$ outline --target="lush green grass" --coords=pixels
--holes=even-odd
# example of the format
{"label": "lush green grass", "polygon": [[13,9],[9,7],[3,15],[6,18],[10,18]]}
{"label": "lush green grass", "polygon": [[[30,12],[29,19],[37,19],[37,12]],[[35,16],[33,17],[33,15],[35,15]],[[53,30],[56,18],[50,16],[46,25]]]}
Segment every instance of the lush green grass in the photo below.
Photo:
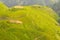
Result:
{"label": "lush green grass", "polygon": [[[12,7],[14,8],[8,8],[5,6],[2,5],[5,5],[3,4],[1,5],[0,3],[0,6],[2,6],[4,6],[3,7],[4,8],[0,7],[1,10],[2,9],[0,12],[0,40],[60,40],[60,29],[56,20],[57,20],[58,17],[57,16],[55,12],[51,9],[47,7],[37,6],[23,6],[25,7],[21,9],[20,7],[19,9],[17,8]],[[12,23],[8,21],[10,20],[18,20],[22,22],[23,23],[17,24],[19,23]]]}

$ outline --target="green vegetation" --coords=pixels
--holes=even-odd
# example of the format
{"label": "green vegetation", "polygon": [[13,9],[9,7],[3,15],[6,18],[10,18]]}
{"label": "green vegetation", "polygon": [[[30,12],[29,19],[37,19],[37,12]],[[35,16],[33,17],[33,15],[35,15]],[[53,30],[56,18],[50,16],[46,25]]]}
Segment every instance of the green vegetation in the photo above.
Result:
{"label": "green vegetation", "polygon": [[[4,4],[0,3],[0,9],[2,10],[0,11],[0,40],[60,40],[60,28],[59,29],[58,22],[56,21],[58,17],[54,11],[51,9],[47,7],[42,7],[42,6],[24,6],[23,8],[14,8],[13,6],[12,8],[8,8],[8,7],[6,7]],[[1,4],[2,4],[2,5]],[[2,7],[1,7],[2,6]]]}

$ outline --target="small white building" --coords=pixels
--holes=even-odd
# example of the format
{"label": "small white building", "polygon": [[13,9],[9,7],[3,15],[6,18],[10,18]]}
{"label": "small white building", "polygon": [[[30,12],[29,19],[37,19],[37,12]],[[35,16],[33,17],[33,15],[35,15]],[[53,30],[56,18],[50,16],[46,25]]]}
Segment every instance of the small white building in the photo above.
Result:
{"label": "small white building", "polygon": [[18,20],[8,20],[9,24],[10,23],[22,24],[22,21]]}
{"label": "small white building", "polygon": [[14,6],[14,8],[25,8],[22,6]]}

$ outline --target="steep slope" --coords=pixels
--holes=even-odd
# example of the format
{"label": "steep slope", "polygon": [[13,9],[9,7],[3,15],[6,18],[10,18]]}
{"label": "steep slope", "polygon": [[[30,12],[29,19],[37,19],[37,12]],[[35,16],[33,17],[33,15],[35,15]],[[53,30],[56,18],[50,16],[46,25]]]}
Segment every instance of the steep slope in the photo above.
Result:
{"label": "steep slope", "polygon": [[60,24],[60,0],[59,2],[53,5],[52,7],[55,12],[56,10],[56,12],[58,15],[59,16],[58,21]]}
{"label": "steep slope", "polygon": [[[58,26],[57,25],[59,24],[56,22],[55,17],[56,17],[56,15],[55,12],[52,11],[53,10],[47,7],[42,7],[42,6],[25,6],[23,8],[11,8],[7,12],[5,12],[5,15],[7,15],[8,18],[4,20],[0,20],[0,40],[60,40],[60,36],[59,35],[60,33],[59,32],[60,32],[58,29]],[[3,13],[3,9],[1,13]],[[8,14],[7,13],[8,12]],[[21,6],[20,6],[21,7]],[[3,14],[4,15],[4,14]],[[58,33],[59,33],[59,34]]]}
{"label": "steep slope", "polygon": [[[5,12],[9,9],[8,8],[5,4],[4,6],[4,3],[0,2],[0,14],[3,14]],[[3,12],[3,13],[2,13],[2,12]]]}
{"label": "steep slope", "polygon": [[9,8],[5,5],[3,4],[5,3],[0,2],[0,10],[4,11],[5,10]]}

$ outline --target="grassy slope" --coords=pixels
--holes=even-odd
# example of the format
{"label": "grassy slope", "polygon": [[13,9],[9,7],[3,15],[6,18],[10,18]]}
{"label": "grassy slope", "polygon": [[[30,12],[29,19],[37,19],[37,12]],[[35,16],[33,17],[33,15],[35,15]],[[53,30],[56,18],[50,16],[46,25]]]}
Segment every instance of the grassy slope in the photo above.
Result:
{"label": "grassy slope", "polygon": [[[0,40],[60,40],[60,36],[58,35],[59,33],[57,24],[58,24],[55,19],[56,19],[56,14],[54,14],[55,12],[52,11],[50,8],[42,7],[39,8],[39,7],[34,7],[34,6],[26,6],[23,9],[14,9],[14,8],[11,9],[10,10],[7,10],[7,11],[5,10],[5,11],[3,11],[4,9],[8,9],[4,6],[4,9],[1,6],[0,8],[2,8],[2,11],[0,11],[1,13],[0,13]],[[19,20],[22,21],[22,24],[11,23],[7,21],[13,19],[13,20]],[[5,16],[3,17],[3,16]],[[2,6],[2,5],[1,5]],[[2,14],[3,13],[3,14]]]}

